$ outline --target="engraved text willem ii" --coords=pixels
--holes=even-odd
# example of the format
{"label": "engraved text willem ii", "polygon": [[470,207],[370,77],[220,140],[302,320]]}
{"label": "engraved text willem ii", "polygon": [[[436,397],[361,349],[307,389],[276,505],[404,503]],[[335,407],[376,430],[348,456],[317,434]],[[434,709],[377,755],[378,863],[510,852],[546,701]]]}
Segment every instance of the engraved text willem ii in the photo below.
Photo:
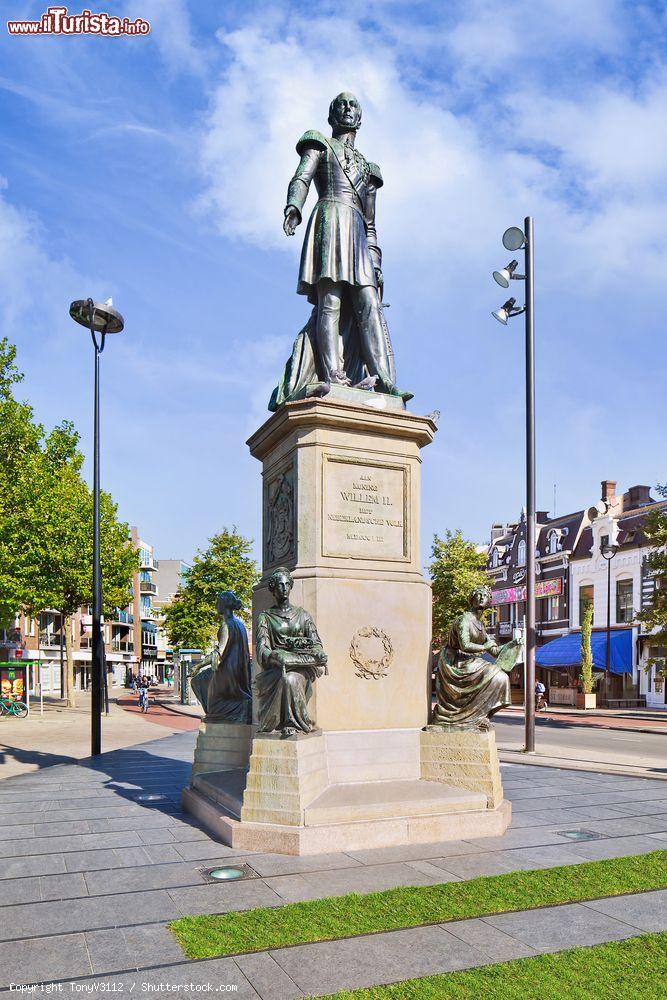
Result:
{"label": "engraved text willem ii", "polygon": [[408,469],[404,467],[351,461],[332,456],[323,456],[323,555],[368,559],[401,560],[408,558]]}

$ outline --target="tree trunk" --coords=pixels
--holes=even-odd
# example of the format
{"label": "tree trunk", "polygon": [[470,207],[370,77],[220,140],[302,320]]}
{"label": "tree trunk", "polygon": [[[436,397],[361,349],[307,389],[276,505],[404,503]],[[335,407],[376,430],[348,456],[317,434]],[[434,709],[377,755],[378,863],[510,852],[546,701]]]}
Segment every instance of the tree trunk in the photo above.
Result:
{"label": "tree trunk", "polygon": [[65,638],[66,660],[65,687],[65,693],[68,708],[76,708],[74,673],[74,666],[71,633],[71,615],[67,615],[65,619]]}

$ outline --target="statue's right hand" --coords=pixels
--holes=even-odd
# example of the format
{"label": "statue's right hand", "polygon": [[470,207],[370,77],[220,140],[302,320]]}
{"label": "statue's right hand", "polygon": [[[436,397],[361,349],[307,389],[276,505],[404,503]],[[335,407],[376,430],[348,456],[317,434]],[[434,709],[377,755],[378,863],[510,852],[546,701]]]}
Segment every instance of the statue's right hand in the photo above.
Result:
{"label": "statue's right hand", "polygon": [[293,236],[297,227],[301,220],[301,216],[298,210],[293,206],[287,206],[285,210],[285,216],[283,226],[284,232],[289,236]]}

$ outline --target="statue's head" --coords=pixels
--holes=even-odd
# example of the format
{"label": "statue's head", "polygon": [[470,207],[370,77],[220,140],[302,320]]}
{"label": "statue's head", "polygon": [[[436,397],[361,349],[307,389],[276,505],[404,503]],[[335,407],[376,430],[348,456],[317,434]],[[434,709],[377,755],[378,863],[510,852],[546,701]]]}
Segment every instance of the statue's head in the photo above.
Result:
{"label": "statue's head", "polygon": [[328,121],[334,134],[358,130],[361,124],[362,114],[361,106],[355,96],[348,92],[341,92],[332,101],[329,107]]}
{"label": "statue's head", "polygon": [[243,605],[241,601],[233,591],[223,591],[218,593],[217,597],[216,606],[219,614],[223,614],[225,610],[232,611],[237,611],[241,609]]}
{"label": "statue's head", "polygon": [[491,605],[492,595],[491,589],[487,586],[483,585],[474,588],[471,592],[469,598],[469,606],[476,611],[482,611]]}
{"label": "statue's head", "polygon": [[284,567],[277,567],[271,574],[268,581],[268,588],[275,600],[287,600],[293,586],[293,579],[288,569]]}

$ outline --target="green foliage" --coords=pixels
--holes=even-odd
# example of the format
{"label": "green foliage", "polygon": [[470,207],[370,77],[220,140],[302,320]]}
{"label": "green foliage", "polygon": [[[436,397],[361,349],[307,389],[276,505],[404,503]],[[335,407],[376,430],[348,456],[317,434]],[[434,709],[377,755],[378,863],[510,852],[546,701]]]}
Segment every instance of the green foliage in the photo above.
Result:
{"label": "green foliage", "polygon": [[344,896],[215,915],[183,917],[169,925],[188,957],[195,959],[265,950],[330,939],[335,940],[378,932],[548,906],[667,887],[667,850],[659,850],[644,855],[575,864],[546,870],[513,872],[461,882],[392,889],[363,895],[353,893]]}
{"label": "green foliage", "polygon": [[[79,436],[71,422],[65,420],[47,435],[42,425],[36,422],[30,404],[14,399],[12,388],[24,378],[15,364],[16,349],[4,338],[0,343],[0,623],[7,624],[21,608],[34,615],[48,606],[69,615],[92,600],[92,492],[81,476],[83,456],[79,449]],[[102,492],[100,502],[101,524],[100,536],[104,602],[106,611],[127,604],[133,570],[139,563],[128,542],[129,526],[118,522],[116,507],[109,495]]]}
{"label": "green foliage", "polygon": [[468,600],[470,593],[475,586],[488,585],[488,579],[485,569],[486,559],[484,553],[479,552],[475,543],[464,539],[460,529],[453,532],[446,530],[444,539],[434,534],[431,554],[432,562],[429,568],[432,582],[433,604],[433,640],[435,645],[442,645],[446,638],[449,628],[456,617],[468,609]]}
{"label": "green foliage", "polygon": [[212,537],[206,550],[198,552],[187,575],[184,588],[164,610],[164,628],[171,646],[176,649],[190,648],[197,649],[207,649],[213,640],[217,626],[216,597],[221,590],[233,590],[243,603],[244,609],[240,614],[248,621],[253,587],[258,580],[257,566],[251,555],[252,542],[244,537],[233,527],[231,531],[226,528]]}
{"label": "green foliage", "polygon": [[592,602],[588,602],[585,607],[582,621],[581,642],[581,671],[580,680],[582,693],[589,694],[593,691],[594,684],[593,675],[593,660],[591,643],[591,639],[593,619],[593,606]]}
{"label": "green foliage", "polygon": [[[656,548],[648,557],[648,567],[653,573],[656,585],[654,590],[650,607],[638,615],[648,631],[656,630],[655,639],[657,644],[667,645],[667,507],[659,510],[653,510],[648,513],[645,524],[645,531],[650,544]],[[657,485],[656,490],[663,498],[667,500],[667,485]]]}
{"label": "green foliage", "polygon": [[330,996],[328,1000],[476,1000],[501,997],[505,1000],[549,1000],[556,997],[566,1000],[606,1000],[613,998],[631,998],[635,1000],[655,1000],[659,995],[659,983],[663,981],[667,951],[667,932],[662,931],[588,947],[578,947],[555,953],[488,965],[481,967],[350,991],[344,990]]}

